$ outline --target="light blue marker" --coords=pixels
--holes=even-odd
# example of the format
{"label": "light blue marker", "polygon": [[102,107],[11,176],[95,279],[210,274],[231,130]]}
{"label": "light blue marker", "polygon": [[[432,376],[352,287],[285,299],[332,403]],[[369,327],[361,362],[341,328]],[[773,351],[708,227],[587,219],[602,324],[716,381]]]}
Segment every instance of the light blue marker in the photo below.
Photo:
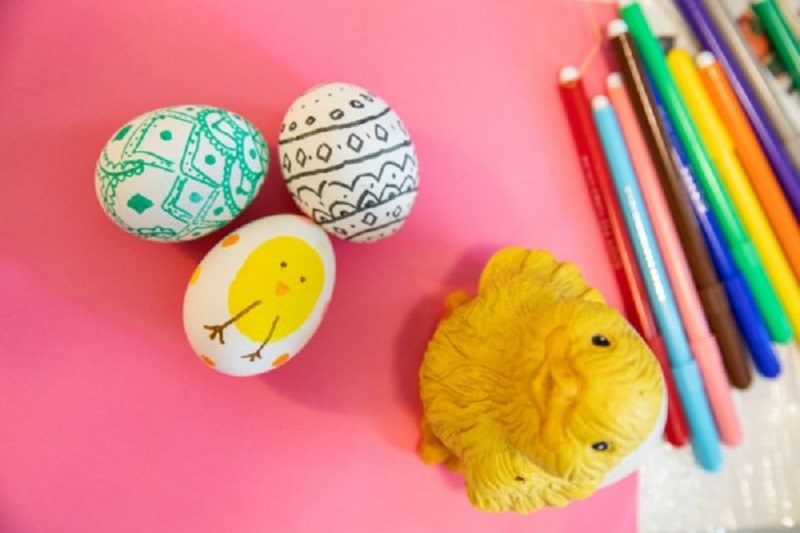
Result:
{"label": "light blue marker", "polygon": [[593,116],[610,169],[615,189],[647,291],[654,317],[667,349],[670,365],[681,402],[687,418],[695,457],[700,466],[709,471],[718,471],[722,464],[720,442],[698,367],[693,359],[652,228],[616,115],[606,96],[597,96],[592,100]]}

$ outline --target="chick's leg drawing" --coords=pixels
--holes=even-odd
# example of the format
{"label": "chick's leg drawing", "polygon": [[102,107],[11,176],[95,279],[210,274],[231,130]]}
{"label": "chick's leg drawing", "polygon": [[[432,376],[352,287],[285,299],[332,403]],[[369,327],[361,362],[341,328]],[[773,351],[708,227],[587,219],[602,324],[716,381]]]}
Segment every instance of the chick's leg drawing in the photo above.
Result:
{"label": "chick's leg drawing", "polygon": [[[204,325],[204,328],[210,331],[209,338],[212,340],[218,339],[221,344],[225,344],[224,337],[224,330],[229,326],[247,314],[262,303],[261,300],[256,300],[241,311],[228,320],[218,325]],[[273,336],[279,320],[280,316],[276,316],[273,321],[267,335],[256,351],[240,357],[244,359],[248,359],[252,362],[261,358],[261,352]]]}
{"label": "chick's leg drawing", "polygon": [[220,344],[225,344],[223,331],[226,328],[244,316],[256,307],[261,304],[261,300],[256,300],[234,316],[228,320],[219,325],[203,325],[204,329],[211,331],[209,337],[212,341],[216,338],[219,339]]}
{"label": "chick's leg drawing", "polygon": [[257,359],[261,359],[261,351],[266,345],[272,337],[280,317],[276,316],[272,323],[271,327],[268,334],[257,350],[252,353],[240,357],[244,359],[249,359],[250,362],[253,362]]}

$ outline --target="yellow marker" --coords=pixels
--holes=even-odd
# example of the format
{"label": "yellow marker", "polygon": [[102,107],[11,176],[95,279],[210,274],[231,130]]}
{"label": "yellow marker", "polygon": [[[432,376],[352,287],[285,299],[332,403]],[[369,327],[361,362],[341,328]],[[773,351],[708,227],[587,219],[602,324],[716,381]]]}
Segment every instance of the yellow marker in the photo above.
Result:
{"label": "yellow marker", "polygon": [[684,50],[674,49],[667,55],[667,63],[677,83],[680,92],[698,129],[708,154],[716,166],[738,214],[760,257],[768,276],[791,323],[796,337],[800,329],[800,287],[748,179],[736,153],[733,141],[704,86],[694,64],[692,57]]}

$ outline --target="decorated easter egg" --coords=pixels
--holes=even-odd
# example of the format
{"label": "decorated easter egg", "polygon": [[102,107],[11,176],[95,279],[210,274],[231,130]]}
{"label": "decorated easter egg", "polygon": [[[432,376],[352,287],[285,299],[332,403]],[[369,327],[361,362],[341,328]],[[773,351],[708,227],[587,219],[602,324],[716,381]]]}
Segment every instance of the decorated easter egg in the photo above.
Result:
{"label": "decorated easter egg", "polygon": [[335,279],[335,258],[328,235],[308,219],[295,215],[276,215],[256,220],[236,230],[217,243],[202,260],[191,277],[185,294],[183,315],[185,332],[190,344],[203,363],[223,373],[236,376],[248,376],[269,371],[291,360],[306,344],[319,326],[331,297]]}
{"label": "decorated easter egg", "polygon": [[278,149],[281,169],[289,190],[300,209],[328,232],[340,238],[357,242],[372,242],[391,235],[403,225],[414,203],[418,186],[418,166],[414,146],[402,122],[394,111],[381,98],[357,86],[340,83],[333,83],[314,88],[300,97],[292,104],[281,125]]}
{"label": "decorated easter egg", "polygon": [[268,164],[268,148],[262,136],[254,126],[235,113],[208,106],[188,105],[160,109],[138,116],[119,129],[104,146],[97,164],[95,180],[97,196],[104,210],[117,225],[136,236],[155,241],[169,242],[184,241],[201,237],[229,223],[253,200],[262,185]]}

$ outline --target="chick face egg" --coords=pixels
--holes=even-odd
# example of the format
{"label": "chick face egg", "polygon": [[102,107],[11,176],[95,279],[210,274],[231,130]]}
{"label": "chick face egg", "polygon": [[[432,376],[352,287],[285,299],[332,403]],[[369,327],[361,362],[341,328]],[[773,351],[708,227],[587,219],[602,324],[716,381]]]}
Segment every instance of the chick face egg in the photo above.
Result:
{"label": "chick face egg", "polygon": [[408,217],[415,200],[419,181],[417,159],[412,141],[397,114],[379,97],[357,86],[340,83],[333,83],[314,88],[297,99],[286,114],[280,130],[278,149],[282,174],[298,207],[324,229],[337,237],[356,242],[372,242],[386,237],[397,231]]}
{"label": "chick face egg", "polygon": [[262,185],[268,165],[268,148],[262,136],[254,126],[235,113],[208,106],[189,105],[165,108],[146,113],[135,118],[119,129],[103,148],[96,167],[95,182],[98,199],[105,212],[121,228],[143,239],[166,242],[186,241],[201,237],[224,226],[236,217],[254,198]]}
{"label": "chick face egg", "polygon": [[190,345],[205,364],[223,373],[236,376],[248,376],[269,371],[287,362],[303,348],[319,326],[332,294],[335,278],[335,260],[331,243],[325,232],[306,218],[294,215],[278,215],[260,219],[245,225],[223,239],[205,256],[191,277],[184,299],[184,328]]}

